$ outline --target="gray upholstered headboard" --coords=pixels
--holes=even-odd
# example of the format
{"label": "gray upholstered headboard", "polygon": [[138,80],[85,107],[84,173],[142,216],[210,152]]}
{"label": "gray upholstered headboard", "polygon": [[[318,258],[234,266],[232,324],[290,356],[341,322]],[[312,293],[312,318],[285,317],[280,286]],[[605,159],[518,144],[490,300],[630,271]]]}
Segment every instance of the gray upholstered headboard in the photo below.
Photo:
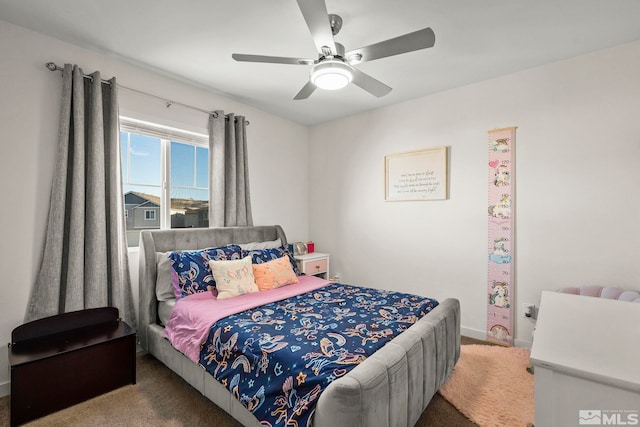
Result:
{"label": "gray upholstered headboard", "polygon": [[145,230],[141,232],[139,255],[139,302],[138,333],[139,341],[144,348],[148,350],[147,339],[147,329],[149,324],[155,324],[157,320],[157,304],[155,288],[157,271],[156,259],[156,253],[177,250],[192,250],[233,244],[270,241],[280,238],[283,245],[287,244],[286,236],[281,226],[275,225],[273,226],[235,227],[221,228],[195,229]]}

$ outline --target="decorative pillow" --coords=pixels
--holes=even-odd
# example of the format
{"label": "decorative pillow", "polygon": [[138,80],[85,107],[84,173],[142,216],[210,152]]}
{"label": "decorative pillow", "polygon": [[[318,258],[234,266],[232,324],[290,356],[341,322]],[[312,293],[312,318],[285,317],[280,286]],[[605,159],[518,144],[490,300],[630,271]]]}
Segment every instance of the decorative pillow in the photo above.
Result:
{"label": "decorative pillow", "polygon": [[248,256],[240,260],[224,261],[218,261],[212,260],[208,262],[216,282],[217,291],[218,291],[217,299],[225,299],[249,293],[258,292],[259,290],[254,278],[251,261],[251,257]]}
{"label": "decorative pillow", "polygon": [[172,262],[172,267],[176,274],[172,278],[176,298],[180,298],[196,293],[208,291],[215,291],[216,284],[209,265],[209,260],[238,260],[242,258],[242,249],[237,245],[226,245],[228,246],[191,251],[178,251],[172,252],[169,256]]}
{"label": "decorative pillow", "polygon": [[253,250],[259,250],[277,248],[282,246],[281,239],[279,238],[273,241],[259,242],[255,242],[240,244],[239,245],[242,249],[246,251]]}
{"label": "decorative pillow", "polygon": [[291,284],[298,283],[298,279],[287,257],[282,257],[277,259],[262,263],[253,265],[253,272],[255,279],[255,281],[260,291],[263,291],[280,287]]}
{"label": "decorative pillow", "polygon": [[300,274],[297,265],[293,256],[287,247],[281,246],[277,248],[259,250],[255,250],[243,251],[243,256],[251,256],[253,264],[259,264],[273,260],[285,256],[287,256],[291,264],[293,270],[298,277]]}

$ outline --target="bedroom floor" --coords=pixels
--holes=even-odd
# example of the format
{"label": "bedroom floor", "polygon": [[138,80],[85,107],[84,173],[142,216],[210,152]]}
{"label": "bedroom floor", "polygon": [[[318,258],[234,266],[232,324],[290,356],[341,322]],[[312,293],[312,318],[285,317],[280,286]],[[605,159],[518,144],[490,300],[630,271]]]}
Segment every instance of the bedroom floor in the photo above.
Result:
{"label": "bedroom floor", "polygon": [[[213,425],[221,427],[241,425],[212,403],[153,357],[146,354],[137,354],[137,384],[123,388],[27,424],[32,427],[43,426],[142,426],[146,425],[185,426]],[[437,393],[415,426],[471,427],[476,426],[460,413]],[[9,396],[0,398],[0,425],[9,425]],[[462,336],[462,345],[473,344],[489,344],[483,341]]]}

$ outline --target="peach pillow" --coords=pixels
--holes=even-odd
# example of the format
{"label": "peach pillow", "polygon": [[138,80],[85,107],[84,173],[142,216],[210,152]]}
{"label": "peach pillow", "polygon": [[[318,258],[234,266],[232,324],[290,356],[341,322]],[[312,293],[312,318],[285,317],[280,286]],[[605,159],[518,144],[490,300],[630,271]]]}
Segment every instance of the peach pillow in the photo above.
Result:
{"label": "peach pillow", "polygon": [[284,256],[264,263],[257,264],[253,264],[253,274],[257,285],[260,291],[278,288],[290,284],[298,283],[298,279],[293,269],[288,256]]}
{"label": "peach pillow", "polygon": [[225,299],[249,293],[258,292],[259,290],[255,282],[251,262],[251,256],[238,260],[229,260],[221,261],[209,260],[209,264],[215,280],[218,293],[217,299]]}

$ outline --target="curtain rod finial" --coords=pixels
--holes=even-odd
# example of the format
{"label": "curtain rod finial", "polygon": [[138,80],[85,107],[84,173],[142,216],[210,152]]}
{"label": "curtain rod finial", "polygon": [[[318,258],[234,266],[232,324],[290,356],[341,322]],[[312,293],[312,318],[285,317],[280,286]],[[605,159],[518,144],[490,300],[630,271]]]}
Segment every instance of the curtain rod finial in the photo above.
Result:
{"label": "curtain rod finial", "polygon": [[48,62],[47,64],[46,62],[46,67],[51,71],[56,71],[60,69],[54,62]]}

